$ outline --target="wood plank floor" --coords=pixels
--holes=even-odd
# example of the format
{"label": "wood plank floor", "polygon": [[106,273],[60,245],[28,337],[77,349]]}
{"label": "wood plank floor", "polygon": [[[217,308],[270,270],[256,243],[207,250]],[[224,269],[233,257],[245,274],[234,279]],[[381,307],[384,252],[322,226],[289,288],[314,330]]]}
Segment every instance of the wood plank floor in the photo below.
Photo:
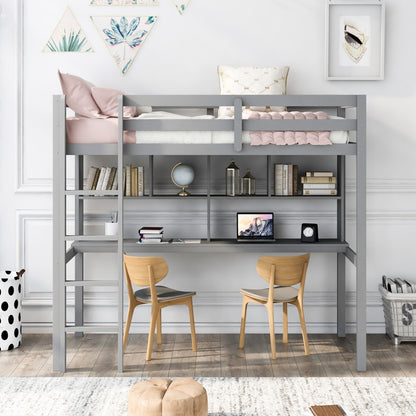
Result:
{"label": "wood plank floor", "polygon": [[368,371],[364,373],[355,371],[355,336],[349,335],[345,338],[338,338],[334,335],[309,335],[310,355],[305,357],[301,335],[289,335],[289,344],[282,344],[281,339],[277,338],[277,360],[271,360],[269,338],[266,334],[247,334],[245,350],[238,350],[238,334],[197,334],[198,353],[192,352],[190,335],[178,334],[164,334],[161,345],[154,345],[151,362],[145,362],[147,335],[130,335],[125,354],[125,371],[120,374],[117,369],[117,340],[116,335],[88,334],[83,337],[67,336],[67,372],[63,374],[52,371],[52,335],[38,335],[24,334],[22,347],[9,351],[0,351],[0,376],[93,376],[178,377],[183,376],[198,377],[300,377],[393,376],[416,376],[416,344],[409,342],[397,346],[385,335],[368,335]]}

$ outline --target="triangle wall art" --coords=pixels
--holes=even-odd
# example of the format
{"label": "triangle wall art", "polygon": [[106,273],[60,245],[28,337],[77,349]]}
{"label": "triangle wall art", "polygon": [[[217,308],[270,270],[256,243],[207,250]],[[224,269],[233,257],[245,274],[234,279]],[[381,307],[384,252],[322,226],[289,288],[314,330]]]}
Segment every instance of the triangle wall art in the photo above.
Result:
{"label": "triangle wall art", "polygon": [[91,16],[91,19],[96,27],[106,46],[117,65],[123,75],[125,75],[133,62],[138,52],[157,20],[157,16],[124,16],[120,17],[104,16]]}
{"label": "triangle wall art", "polygon": [[158,0],[91,0],[90,5],[105,6],[124,6],[133,5],[150,6],[154,6],[158,5]]}
{"label": "triangle wall art", "polygon": [[70,8],[68,6],[63,15],[43,49],[43,52],[94,52],[92,47],[85,34]]}
{"label": "triangle wall art", "polygon": [[190,1],[191,0],[172,0],[176,8],[181,15],[183,14]]}

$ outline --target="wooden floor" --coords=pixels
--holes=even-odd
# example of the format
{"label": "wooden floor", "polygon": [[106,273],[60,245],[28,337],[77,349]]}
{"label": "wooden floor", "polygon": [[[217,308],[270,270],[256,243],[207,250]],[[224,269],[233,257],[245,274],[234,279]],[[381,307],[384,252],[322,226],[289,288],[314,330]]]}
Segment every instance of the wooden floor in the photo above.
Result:
{"label": "wooden floor", "polygon": [[358,373],[355,369],[355,336],[349,335],[345,338],[338,338],[334,335],[309,335],[311,356],[304,356],[302,340],[299,335],[290,335],[288,344],[284,345],[278,336],[277,343],[277,359],[273,361],[270,357],[270,347],[268,335],[247,334],[245,350],[238,350],[238,334],[201,334],[197,336],[198,350],[196,354],[192,352],[190,335],[174,334],[163,334],[163,343],[159,347],[155,344],[151,362],[145,362],[147,335],[130,335],[125,355],[125,371],[120,374],[117,369],[116,335],[93,334],[78,338],[70,334],[67,338],[67,372],[63,374],[52,371],[52,335],[36,335],[24,334],[22,347],[11,351],[0,351],[0,376],[90,376],[179,377],[183,376],[198,377],[292,377],[401,376],[416,376],[416,344],[408,342],[397,346],[385,335],[368,335],[368,371]]}

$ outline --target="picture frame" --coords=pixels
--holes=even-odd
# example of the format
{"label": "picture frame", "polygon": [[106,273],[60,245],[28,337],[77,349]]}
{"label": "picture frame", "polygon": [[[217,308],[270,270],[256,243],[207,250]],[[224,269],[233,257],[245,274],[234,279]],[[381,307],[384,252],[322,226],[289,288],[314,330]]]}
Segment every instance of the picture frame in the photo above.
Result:
{"label": "picture frame", "polygon": [[350,1],[346,0],[327,0],[326,11],[326,45],[325,74],[327,80],[384,80],[384,47],[385,25],[385,5],[383,0]]}

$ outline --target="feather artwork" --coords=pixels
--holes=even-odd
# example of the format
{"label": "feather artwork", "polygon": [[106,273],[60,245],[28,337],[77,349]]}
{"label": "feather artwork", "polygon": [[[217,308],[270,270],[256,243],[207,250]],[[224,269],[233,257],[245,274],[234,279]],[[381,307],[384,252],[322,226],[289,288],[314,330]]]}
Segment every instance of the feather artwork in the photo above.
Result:
{"label": "feather artwork", "polygon": [[125,75],[135,58],[139,49],[147,37],[157,19],[157,16],[137,16],[129,17],[123,16],[119,18],[108,16],[95,16],[91,18],[99,33],[103,39],[107,48],[114,59],[122,74]]}
{"label": "feather artwork", "polygon": [[190,1],[191,0],[172,0],[178,12],[182,15],[184,14],[184,12]]}

